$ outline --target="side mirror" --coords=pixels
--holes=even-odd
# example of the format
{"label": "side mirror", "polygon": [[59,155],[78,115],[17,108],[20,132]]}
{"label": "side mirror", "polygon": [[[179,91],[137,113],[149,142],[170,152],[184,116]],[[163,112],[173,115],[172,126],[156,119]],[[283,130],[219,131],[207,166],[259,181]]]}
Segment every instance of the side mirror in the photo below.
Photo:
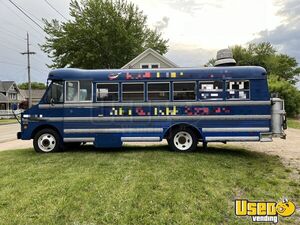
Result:
{"label": "side mirror", "polygon": [[28,101],[22,101],[19,105],[19,109],[23,109],[24,110],[28,109]]}
{"label": "side mirror", "polygon": [[54,106],[55,102],[53,98],[51,98],[50,101],[51,106]]}

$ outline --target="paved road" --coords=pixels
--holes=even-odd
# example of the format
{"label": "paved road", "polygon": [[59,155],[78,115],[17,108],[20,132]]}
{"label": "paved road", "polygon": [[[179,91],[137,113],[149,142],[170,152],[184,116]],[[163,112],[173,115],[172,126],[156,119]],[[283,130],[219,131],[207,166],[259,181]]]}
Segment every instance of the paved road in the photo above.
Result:
{"label": "paved road", "polygon": [[15,124],[1,125],[0,126],[0,143],[1,143],[9,141],[16,140],[17,138],[17,132],[20,131],[20,124],[18,123]]}
{"label": "paved road", "polygon": [[0,151],[7,150],[16,149],[31,148],[32,146],[32,141],[29,141],[17,140],[17,133],[20,129],[20,124],[18,123],[14,124],[4,125],[0,125]]}

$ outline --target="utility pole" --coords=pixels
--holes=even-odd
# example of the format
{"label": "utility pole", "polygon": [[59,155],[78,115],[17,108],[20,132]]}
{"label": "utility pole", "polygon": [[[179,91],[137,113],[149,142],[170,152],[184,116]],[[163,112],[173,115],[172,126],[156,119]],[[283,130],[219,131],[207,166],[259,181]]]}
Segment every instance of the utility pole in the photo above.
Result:
{"label": "utility pole", "polygon": [[29,109],[32,105],[32,93],[31,84],[30,67],[30,55],[37,54],[34,52],[30,52],[29,47],[30,43],[29,45],[29,35],[27,31],[27,39],[26,37],[27,43],[27,51],[25,52],[20,53],[23,55],[27,55],[27,64],[28,80],[28,87],[29,101],[28,103]]}

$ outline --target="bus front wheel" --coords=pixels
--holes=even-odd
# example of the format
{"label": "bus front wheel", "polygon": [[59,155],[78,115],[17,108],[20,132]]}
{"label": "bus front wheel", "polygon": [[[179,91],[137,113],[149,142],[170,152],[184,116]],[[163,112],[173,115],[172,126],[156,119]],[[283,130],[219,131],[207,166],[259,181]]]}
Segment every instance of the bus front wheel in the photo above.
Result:
{"label": "bus front wheel", "polygon": [[42,130],[41,130],[34,136],[33,143],[35,151],[39,153],[45,153],[56,152],[60,150],[60,139],[59,134],[55,131],[51,129],[44,129]]}
{"label": "bus front wheel", "polygon": [[178,129],[177,129],[172,132],[170,137],[168,141],[169,146],[171,150],[182,152],[186,152],[195,151],[197,147],[197,143],[198,141],[197,137],[193,131],[191,129],[187,128],[180,128]]}

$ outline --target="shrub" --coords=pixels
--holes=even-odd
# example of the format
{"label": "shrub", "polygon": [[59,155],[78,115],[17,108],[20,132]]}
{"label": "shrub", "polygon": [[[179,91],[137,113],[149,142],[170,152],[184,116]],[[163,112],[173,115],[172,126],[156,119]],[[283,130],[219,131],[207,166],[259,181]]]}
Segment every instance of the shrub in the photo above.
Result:
{"label": "shrub", "polygon": [[288,81],[282,79],[275,75],[270,75],[268,80],[269,86],[269,92],[278,94],[278,98],[279,97],[285,100],[285,109],[287,113],[288,116],[297,116],[300,112],[300,93],[298,89],[292,84]]}

